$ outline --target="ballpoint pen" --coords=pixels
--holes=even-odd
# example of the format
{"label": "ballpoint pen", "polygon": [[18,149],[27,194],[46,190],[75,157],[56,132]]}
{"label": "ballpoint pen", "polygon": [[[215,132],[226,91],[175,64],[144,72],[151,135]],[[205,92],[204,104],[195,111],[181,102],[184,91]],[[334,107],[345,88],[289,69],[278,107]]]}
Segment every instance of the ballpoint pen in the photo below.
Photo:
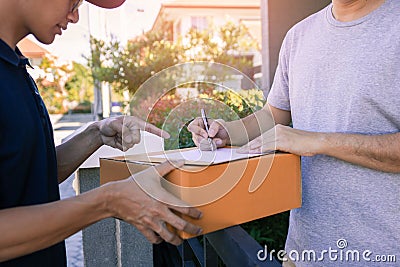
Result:
{"label": "ballpoint pen", "polygon": [[207,140],[208,140],[211,150],[211,151],[215,150],[215,149],[212,143],[212,139],[209,136],[209,131],[208,120],[204,109],[202,108],[201,110],[201,114],[204,126],[208,136]]}

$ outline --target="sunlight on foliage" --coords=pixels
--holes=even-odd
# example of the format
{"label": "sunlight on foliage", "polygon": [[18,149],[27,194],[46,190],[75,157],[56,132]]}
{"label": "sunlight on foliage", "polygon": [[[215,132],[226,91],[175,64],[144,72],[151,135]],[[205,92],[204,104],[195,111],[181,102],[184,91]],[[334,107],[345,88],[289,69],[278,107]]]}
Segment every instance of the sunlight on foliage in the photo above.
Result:
{"label": "sunlight on foliage", "polygon": [[250,36],[246,27],[242,24],[236,25],[232,22],[228,22],[220,28],[211,28],[206,31],[197,31],[193,29],[173,42],[171,33],[168,29],[171,27],[170,22],[165,22],[162,29],[158,32],[149,31],[138,37],[129,41],[125,45],[114,39],[108,43],[91,37],[92,49],[92,57],[89,61],[89,65],[94,73],[94,77],[101,81],[106,81],[112,84],[114,90],[120,93],[128,89],[132,96],[143,83],[155,74],[167,68],[180,63],[198,61],[207,61],[221,63],[241,70],[252,67],[252,60],[247,56],[242,56],[243,53],[259,49],[256,41]]}

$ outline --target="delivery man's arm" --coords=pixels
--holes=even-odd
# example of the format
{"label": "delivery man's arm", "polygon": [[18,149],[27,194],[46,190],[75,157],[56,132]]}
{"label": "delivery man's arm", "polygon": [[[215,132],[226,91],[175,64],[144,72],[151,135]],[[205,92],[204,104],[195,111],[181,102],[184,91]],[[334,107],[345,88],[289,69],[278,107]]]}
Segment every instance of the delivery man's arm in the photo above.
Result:
{"label": "delivery man's arm", "polygon": [[175,212],[187,215],[196,219],[201,217],[201,212],[194,208],[190,208],[184,203],[163,189],[159,178],[175,168],[169,163],[165,163],[148,169],[124,180],[106,184],[98,188],[83,194],[63,200],[40,205],[20,207],[0,210],[0,262],[8,260],[37,251],[57,243],[85,227],[107,217],[119,218],[135,226],[151,243],[158,243],[164,240],[176,245],[183,242],[178,236],[167,229],[166,222],[177,229],[196,235],[201,234],[201,229],[177,216]]}
{"label": "delivery man's arm", "polygon": [[121,116],[110,118],[97,122],[91,124],[82,132],[76,135],[68,141],[56,147],[57,156],[58,176],[59,183],[60,183],[70,176],[83,162],[103,144],[125,151],[132,147],[136,144],[140,142],[140,131],[144,130],[164,138],[169,138],[169,134],[153,125],[135,117],[131,116]]}

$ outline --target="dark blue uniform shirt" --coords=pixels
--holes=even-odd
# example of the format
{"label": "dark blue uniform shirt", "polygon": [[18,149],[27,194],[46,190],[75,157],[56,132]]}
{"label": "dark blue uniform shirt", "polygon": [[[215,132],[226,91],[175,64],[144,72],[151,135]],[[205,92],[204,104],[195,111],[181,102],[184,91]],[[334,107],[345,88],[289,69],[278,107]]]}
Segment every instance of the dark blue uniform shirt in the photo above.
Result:
{"label": "dark blue uniform shirt", "polygon": [[[52,128],[47,111],[40,96],[35,84],[26,69],[28,62],[21,54],[18,49],[15,51],[0,39],[0,209],[46,203],[60,199],[57,177],[57,165]],[[52,266],[66,266],[65,246],[62,242],[49,248],[9,261],[0,264],[0,266]]]}

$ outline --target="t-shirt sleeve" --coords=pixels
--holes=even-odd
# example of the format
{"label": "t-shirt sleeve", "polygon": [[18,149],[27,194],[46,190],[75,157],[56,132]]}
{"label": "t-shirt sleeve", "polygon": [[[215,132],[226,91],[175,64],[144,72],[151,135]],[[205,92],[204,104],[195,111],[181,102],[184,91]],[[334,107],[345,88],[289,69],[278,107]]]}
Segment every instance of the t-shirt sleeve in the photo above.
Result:
{"label": "t-shirt sleeve", "polygon": [[279,59],[273,83],[269,94],[267,98],[267,102],[272,106],[279,109],[290,111],[291,107],[290,108],[289,89],[289,81],[288,77],[289,69],[289,47],[288,40],[289,38],[287,34],[283,42],[279,55]]}

